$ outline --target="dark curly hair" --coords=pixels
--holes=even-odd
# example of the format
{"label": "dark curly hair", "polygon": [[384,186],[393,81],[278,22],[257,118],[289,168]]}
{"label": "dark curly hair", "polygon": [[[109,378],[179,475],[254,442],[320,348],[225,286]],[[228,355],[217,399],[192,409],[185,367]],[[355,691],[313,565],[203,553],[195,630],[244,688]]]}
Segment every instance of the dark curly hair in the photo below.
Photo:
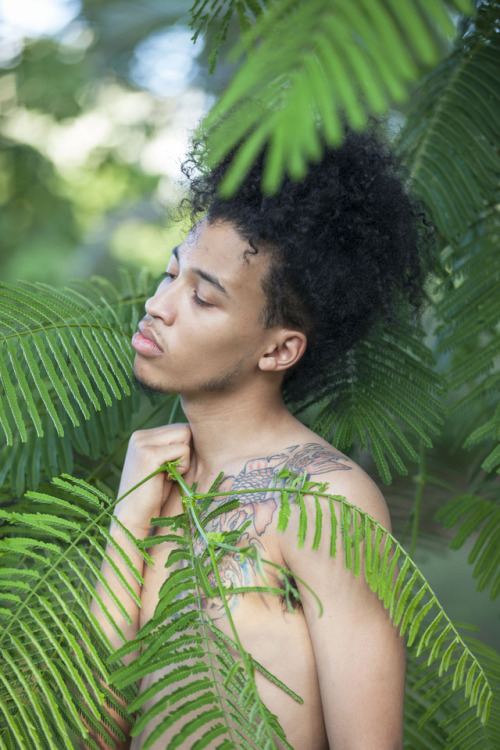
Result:
{"label": "dark curly hair", "polygon": [[373,125],[363,133],[347,130],[340,148],[325,148],[321,161],[310,165],[307,175],[298,182],[286,176],[278,193],[271,196],[263,195],[261,187],[266,151],[262,152],[236,193],[228,198],[221,197],[219,187],[233,157],[233,151],[212,171],[200,171],[196,153],[200,153],[200,143],[195,144],[191,157],[183,164],[183,171],[190,181],[190,196],[187,200],[194,216],[206,211],[208,222],[229,222],[255,252],[267,252],[271,259],[269,274],[262,282],[268,301],[264,313],[266,325],[290,327],[305,331],[309,344],[301,361],[287,373],[283,387],[285,398],[297,404],[325,395],[332,374],[337,373],[347,352],[376,322],[392,323],[402,310],[417,309],[423,300],[424,258],[429,225],[420,208],[405,189],[403,168]]}

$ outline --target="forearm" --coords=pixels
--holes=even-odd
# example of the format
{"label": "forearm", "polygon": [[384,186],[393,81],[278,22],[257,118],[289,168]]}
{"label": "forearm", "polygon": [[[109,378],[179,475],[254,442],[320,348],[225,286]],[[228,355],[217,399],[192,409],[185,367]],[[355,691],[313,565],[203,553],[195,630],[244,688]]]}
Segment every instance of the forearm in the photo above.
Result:
{"label": "forearm", "polygon": [[[142,583],[145,572],[144,556],[127,534],[139,540],[145,540],[151,530],[150,519],[161,515],[173,484],[161,468],[166,461],[179,461],[180,472],[185,472],[189,466],[191,432],[186,425],[168,425],[170,426],[135,432],[130,439],[118,493],[120,499],[113,512],[118,522],[111,523],[105,557],[95,589],[95,595],[91,605],[91,612],[114,650],[137,637],[140,626]],[[125,750],[129,745],[127,720],[122,717],[110,706],[106,704],[107,713],[123,731],[127,739],[116,743],[116,749]],[[123,664],[128,664],[140,653],[138,649],[122,658]],[[114,745],[99,740],[97,744],[103,750]]]}
{"label": "forearm", "polygon": [[[144,557],[120,526],[124,527],[135,537],[144,541],[150,531],[150,519],[160,515],[170,493],[172,482],[162,469],[166,461],[178,461],[179,472],[185,472],[189,465],[191,433],[188,425],[171,425],[133,433],[130,439],[118,493],[120,499],[113,512],[120,523],[111,522],[110,533],[113,543],[108,542],[106,550],[109,560],[105,559],[101,571],[101,577],[96,586],[96,594],[90,608],[113,647],[117,648],[136,637],[139,627],[141,584],[115,546],[121,547],[141,579],[144,571]],[[134,652],[123,660],[126,664],[134,658]]]}

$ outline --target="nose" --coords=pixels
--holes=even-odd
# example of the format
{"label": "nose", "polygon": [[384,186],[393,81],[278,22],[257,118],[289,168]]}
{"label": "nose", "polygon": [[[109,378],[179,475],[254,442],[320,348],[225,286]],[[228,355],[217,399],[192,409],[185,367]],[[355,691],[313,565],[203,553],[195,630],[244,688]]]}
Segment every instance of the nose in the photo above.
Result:
{"label": "nose", "polygon": [[162,285],[156,290],[155,294],[146,301],[145,308],[147,315],[153,318],[158,318],[166,325],[172,325],[175,319],[176,313],[174,296],[172,293],[172,284],[162,287]]}

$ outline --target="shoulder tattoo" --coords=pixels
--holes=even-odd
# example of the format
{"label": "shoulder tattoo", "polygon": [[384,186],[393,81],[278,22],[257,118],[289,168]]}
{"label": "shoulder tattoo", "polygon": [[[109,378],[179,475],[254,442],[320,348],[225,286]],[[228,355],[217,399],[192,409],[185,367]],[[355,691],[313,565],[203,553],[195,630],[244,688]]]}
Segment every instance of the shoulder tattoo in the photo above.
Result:
{"label": "shoulder tattoo", "polygon": [[[262,537],[279,511],[279,490],[286,485],[287,479],[277,478],[282,469],[286,468],[295,474],[309,477],[338,470],[350,470],[349,459],[331,447],[312,442],[306,444],[289,446],[280,453],[248,460],[238,474],[223,477],[216,489],[222,492],[238,491],[237,498],[240,506],[213,516],[206,530],[222,532],[241,529],[243,525],[251,521],[240,537],[240,544],[257,546],[263,554],[266,546]],[[229,551],[221,557],[218,564],[219,574],[225,586],[236,587],[255,585],[258,576],[255,562],[252,558]],[[223,616],[224,612],[220,598],[204,599],[204,607],[213,620]],[[230,495],[214,498],[206,512],[210,513],[218,506],[228,501]],[[205,545],[198,538],[195,542],[195,554],[201,558]],[[230,608],[237,606],[238,596],[228,594]],[[211,585],[216,583],[211,572],[208,577]],[[250,490],[264,490],[257,493]]]}

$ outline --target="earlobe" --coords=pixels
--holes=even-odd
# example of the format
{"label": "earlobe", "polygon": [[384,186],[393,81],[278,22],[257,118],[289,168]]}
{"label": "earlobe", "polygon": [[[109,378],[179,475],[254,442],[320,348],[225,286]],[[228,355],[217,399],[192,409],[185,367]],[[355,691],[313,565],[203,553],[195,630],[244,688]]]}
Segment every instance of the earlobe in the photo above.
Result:
{"label": "earlobe", "polygon": [[304,333],[297,331],[291,331],[283,330],[270,346],[268,351],[263,355],[259,361],[259,366],[261,370],[271,372],[282,372],[292,367],[300,360],[304,353],[307,345],[307,339]]}

